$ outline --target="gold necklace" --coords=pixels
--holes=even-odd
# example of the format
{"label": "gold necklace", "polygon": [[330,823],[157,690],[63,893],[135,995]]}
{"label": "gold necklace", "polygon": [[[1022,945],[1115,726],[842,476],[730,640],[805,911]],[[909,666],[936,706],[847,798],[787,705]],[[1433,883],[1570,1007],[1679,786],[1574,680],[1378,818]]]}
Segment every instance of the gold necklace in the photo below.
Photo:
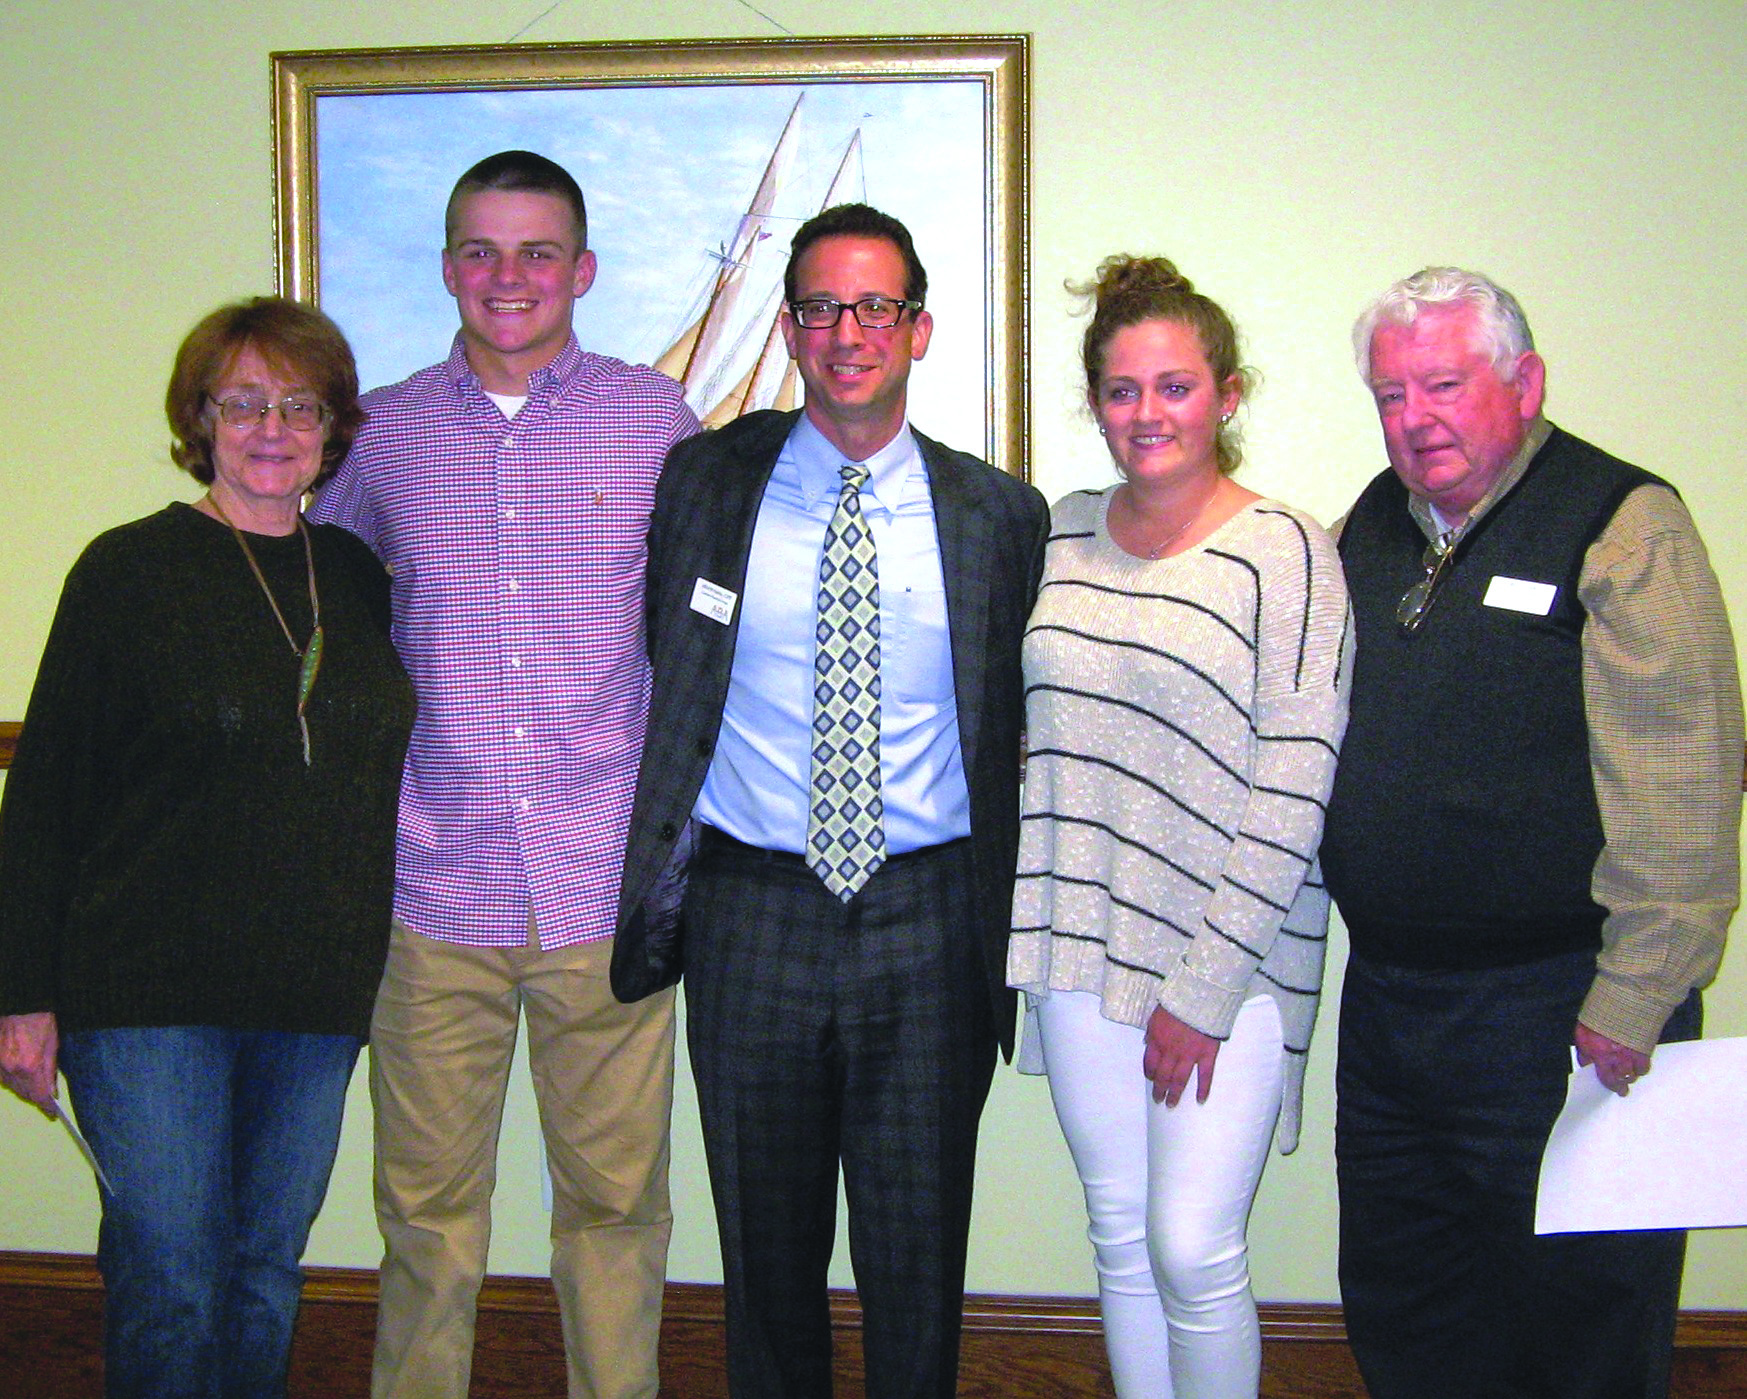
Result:
{"label": "gold necklace", "polygon": [[228,526],[242,551],[294,655],[301,659],[296,710],[306,767],[311,765],[312,756],[306,713],[307,703],[320,669],[324,639],[310,536],[301,515],[297,515],[297,528],[304,546],[313,625],[308,644],[299,648],[284,615],[243,533],[231,520],[217,500],[209,492],[207,499],[220,519]]}

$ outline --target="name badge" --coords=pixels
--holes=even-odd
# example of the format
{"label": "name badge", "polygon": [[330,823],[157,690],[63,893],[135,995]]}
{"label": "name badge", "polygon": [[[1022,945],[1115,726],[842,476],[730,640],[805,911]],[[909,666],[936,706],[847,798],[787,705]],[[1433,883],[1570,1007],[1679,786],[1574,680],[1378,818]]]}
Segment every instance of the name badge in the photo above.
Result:
{"label": "name badge", "polygon": [[696,579],[690,605],[691,609],[723,625],[727,625],[731,621],[737,600],[737,594],[700,576]]}
{"label": "name badge", "polygon": [[1495,575],[1491,580],[1483,599],[1483,605],[1539,616],[1549,615],[1557,593],[1557,585]]}

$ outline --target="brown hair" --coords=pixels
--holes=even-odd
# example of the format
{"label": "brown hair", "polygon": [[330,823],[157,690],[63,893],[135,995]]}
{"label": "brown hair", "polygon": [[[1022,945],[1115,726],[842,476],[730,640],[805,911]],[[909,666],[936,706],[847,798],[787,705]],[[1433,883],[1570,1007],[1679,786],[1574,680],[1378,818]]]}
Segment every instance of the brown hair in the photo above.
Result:
{"label": "brown hair", "polygon": [[829,237],[844,236],[882,239],[891,243],[899,253],[905,266],[904,299],[920,303],[926,300],[927,275],[914,246],[910,232],[897,218],[862,203],[848,203],[827,208],[800,226],[793,236],[784,276],[784,299],[793,302],[798,295],[797,268],[804,254],[814,243]]}
{"label": "brown hair", "polygon": [[[1104,259],[1091,282],[1065,284],[1070,292],[1090,301],[1092,314],[1081,344],[1088,400],[1095,404],[1109,341],[1118,330],[1158,319],[1184,325],[1195,331],[1218,388],[1236,376],[1243,394],[1254,388],[1256,372],[1240,364],[1237,329],[1222,307],[1201,292],[1166,258],[1116,254]],[[1231,474],[1242,461],[1238,431],[1227,422],[1218,427],[1215,456],[1221,473]]]}
{"label": "brown hair", "polygon": [[459,178],[450,195],[445,212],[445,246],[452,244],[461,201],[473,193],[493,191],[549,194],[562,199],[570,209],[577,245],[575,251],[578,256],[587,249],[587,217],[585,200],[580,187],[567,170],[545,156],[522,150],[509,150],[489,156],[475,164]]}
{"label": "brown hair", "polygon": [[206,411],[209,395],[244,350],[251,348],[287,381],[304,385],[316,393],[331,411],[316,486],[327,479],[343,460],[365,416],[358,404],[358,377],[351,349],[335,323],[315,309],[281,297],[258,297],[219,307],[196,324],[179,347],[166,393],[165,410],[172,436],[171,455],[176,464],[204,485],[214,481],[212,417]]}

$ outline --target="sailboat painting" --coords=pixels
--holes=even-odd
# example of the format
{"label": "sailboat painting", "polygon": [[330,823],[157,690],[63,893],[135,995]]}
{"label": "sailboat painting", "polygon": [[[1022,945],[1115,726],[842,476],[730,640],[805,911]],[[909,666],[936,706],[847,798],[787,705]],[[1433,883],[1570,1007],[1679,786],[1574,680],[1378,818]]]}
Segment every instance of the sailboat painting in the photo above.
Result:
{"label": "sailboat painting", "polygon": [[351,338],[365,384],[392,382],[446,355],[457,319],[438,273],[444,205],[456,176],[486,154],[513,147],[540,151],[567,167],[583,187],[600,274],[575,314],[583,347],[656,367],[682,383],[693,410],[710,426],[761,408],[799,406],[803,396],[777,327],[791,235],[800,224],[829,204],[865,200],[907,223],[929,274],[928,304],[936,323],[927,363],[911,377],[911,418],[931,436],[994,455],[990,317],[996,256],[988,201],[989,137],[984,85],[974,80],[934,80],[758,82],[489,91],[334,94],[316,98],[316,204],[320,303]]}

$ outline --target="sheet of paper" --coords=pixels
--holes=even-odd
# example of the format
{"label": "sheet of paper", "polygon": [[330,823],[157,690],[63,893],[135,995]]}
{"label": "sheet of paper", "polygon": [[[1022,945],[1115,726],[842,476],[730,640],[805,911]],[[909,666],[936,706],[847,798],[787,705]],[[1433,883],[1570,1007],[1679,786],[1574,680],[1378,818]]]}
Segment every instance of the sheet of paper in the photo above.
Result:
{"label": "sheet of paper", "polygon": [[57,1097],[53,1102],[55,1114],[93,1171],[102,1189],[110,1195],[114,1194],[113,1188],[87,1141],[64,1108]]}
{"label": "sheet of paper", "polygon": [[1623,1099],[1604,1088],[1591,1065],[1573,1073],[1565,1105],[1553,1130],[1541,1166],[1535,1232],[1552,1233],[1623,1229],[1747,1226],[1747,1037],[1662,1045],[1654,1053],[1651,1071]]}

